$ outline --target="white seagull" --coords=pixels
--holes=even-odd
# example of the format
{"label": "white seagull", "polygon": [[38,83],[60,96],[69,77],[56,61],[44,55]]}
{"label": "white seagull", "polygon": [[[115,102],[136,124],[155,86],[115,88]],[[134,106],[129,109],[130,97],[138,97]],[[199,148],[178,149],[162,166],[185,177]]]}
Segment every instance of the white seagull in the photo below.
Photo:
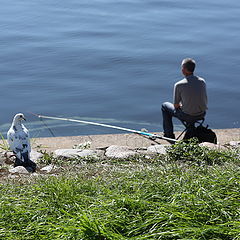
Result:
{"label": "white seagull", "polygon": [[31,150],[29,134],[28,130],[25,127],[22,123],[23,120],[26,120],[24,116],[25,115],[21,113],[17,113],[14,118],[11,126],[7,134],[7,137],[10,148],[13,152],[17,158],[14,166],[21,165],[25,167],[28,167],[30,163],[30,154]]}

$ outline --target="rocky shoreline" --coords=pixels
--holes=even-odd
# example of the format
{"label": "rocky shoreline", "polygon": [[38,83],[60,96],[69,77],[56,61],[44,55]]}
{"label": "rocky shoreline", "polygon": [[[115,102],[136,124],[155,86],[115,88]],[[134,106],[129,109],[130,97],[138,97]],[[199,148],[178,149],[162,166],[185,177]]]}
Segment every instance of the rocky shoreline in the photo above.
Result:
{"label": "rocky shoreline", "polygon": [[[49,138],[42,138],[32,139],[32,146],[31,159],[39,165],[37,171],[31,175],[36,176],[47,174],[55,174],[58,168],[52,164],[39,164],[44,156],[44,154],[50,154],[53,158],[62,159],[62,161],[70,160],[75,158],[82,159],[126,159],[130,157],[134,157],[141,156],[145,158],[151,158],[152,156],[166,153],[166,148],[170,145],[165,141],[161,140],[153,141],[138,135],[130,134],[116,134],[112,135],[102,135],[80,136]],[[217,134],[218,140],[218,144],[202,143],[201,146],[205,146],[212,149],[221,149],[225,150],[229,148],[240,146],[240,129],[220,129],[215,131]],[[0,154],[0,178],[17,178],[21,175],[31,174],[23,167],[19,167],[13,168],[14,158],[11,152],[2,151]]]}
{"label": "rocky shoreline", "polygon": [[[82,143],[91,142],[90,149],[106,148],[112,145],[125,146],[132,148],[145,148],[157,144],[167,144],[167,142],[159,139],[155,142],[149,139],[139,135],[135,134],[105,134],[103,135],[96,135],[78,136],[58,137],[42,138],[38,138],[32,139],[32,147],[36,150],[40,148],[45,150],[49,152],[54,151],[58,149],[71,149],[75,146],[77,146]],[[240,128],[232,128],[230,129],[216,129],[214,130],[217,135],[218,142],[220,145],[228,143],[231,141],[240,141]],[[181,133],[177,131],[176,136],[177,136]],[[162,135],[161,131],[160,133],[155,133]]]}

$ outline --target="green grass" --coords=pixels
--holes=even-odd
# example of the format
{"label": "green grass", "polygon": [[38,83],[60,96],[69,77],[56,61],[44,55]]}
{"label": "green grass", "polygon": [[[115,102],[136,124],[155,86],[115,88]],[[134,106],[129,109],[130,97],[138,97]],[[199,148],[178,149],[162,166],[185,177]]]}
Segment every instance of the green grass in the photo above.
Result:
{"label": "green grass", "polygon": [[180,143],[169,150],[167,157],[160,156],[153,159],[136,158],[125,161],[116,160],[112,162],[105,159],[94,162],[89,162],[71,166],[71,170],[66,171],[58,176],[44,177],[40,179],[24,180],[16,182],[8,182],[0,185],[0,239],[85,239],[89,240],[120,239],[216,239],[240,239],[240,163],[238,151],[230,151],[223,152],[201,149],[194,143]]}

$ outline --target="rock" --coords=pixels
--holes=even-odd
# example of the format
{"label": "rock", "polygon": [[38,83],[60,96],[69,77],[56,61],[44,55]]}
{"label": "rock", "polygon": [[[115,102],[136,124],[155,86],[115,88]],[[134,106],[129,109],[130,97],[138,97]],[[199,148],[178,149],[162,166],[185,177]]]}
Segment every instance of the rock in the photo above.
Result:
{"label": "rock", "polygon": [[5,157],[4,153],[0,153],[0,166],[4,164],[5,162],[6,157]]}
{"label": "rock", "polygon": [[10,179],[14,179],[19,178],[19,175],[9,174],[8,177]]}
{"label": "rock", "polygon": [[168,145],[151,145],[153,146],[149,146],[147,150],[148,153],[165,154],[166,154],[166,147],[170,146]]}
{"label": "rock", "polygon": [[54,166],[53,165],[50,165],[46,166],[40,169],[40,171],[47,172],[45,173],[50,173],[54,168]]}
{"label": "rock", "polygon": [[119,146],[113,145],[109,147],[106,150],[105,155],[110,158],[128,158],[128,157],[137,155],[138,153],[135,151],[126,146]]}
{"label": "rock", "polygon": [[136,152],[141,155],[147,155],[148,154],[147,149],[135,149]]}
{"label": "rock", "polygon": [[206,147],[213,150],[226,150],[227,148],[219,144],[217,144],[206,142],[202,142],[204,143],[200,143],[199,146],[204,147]]}
{"label": "rock", "polygon": [[240,141],[230,141],[229,144],[231,146],[236,147],[240,147]]}
{"label": "rock", "polygon": [[[0,154],[0,163],[1,165],[1,160],[4,159],[5,164],[14,164],[16,158],[13,152],[5,152]],[[43,155],[43,154],[36,151],[32,150],[30,154],[30,158],[33,162],[37,162]]]}
{"label": "rock", "polygon": [[10,151],[7,151],[4,153],[5,157],[9,158],[13,156],[14,154],[14,153]]}
{"label": "rock", "polygon": [[8,169],[4,167],[0,167],[0,173],[7,173],[8,171]]}
{"label": "rock", "polygon": [[8,165],[14,164],[16,158],[13,152],[6,151],[5,153],[4,151],[5,163],[6,164],[10,164]]}
{"label": "rock", "polygon": [[34,172],[34,174],[33,172],[31,176],[38,177],[40,175],[38,173]]}
{"label": "rock", "polygon": [[32,150],[30,154],[30,158],[33,162],[37,162],[39,159],[43,157],[43,154],[36,151]]}
{"label": "rock", "polygon": [[25,167],[21,166],[17,166],[17,167],[9,169],[9,172],[13,174],[29,174],[29,173],[26,169]]}
{"label": "rock", "polygon": [[84,149],[85,150],[78,149],[59,149],[54,152],[54,153],[56,157],[63,157],[67,158],[80,157],[87,157],[91,156],[94,157],[101,156],[101,152],[103,155],[103,151],[98,150],[94,150]]}

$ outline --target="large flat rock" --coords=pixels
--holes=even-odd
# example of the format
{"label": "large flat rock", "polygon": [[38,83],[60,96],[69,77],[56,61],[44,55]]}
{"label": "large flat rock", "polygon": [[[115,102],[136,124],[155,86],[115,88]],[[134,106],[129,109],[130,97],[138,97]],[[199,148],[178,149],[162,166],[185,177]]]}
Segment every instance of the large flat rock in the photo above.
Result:
{"label": "large flat rock", "polygon": [[131,149],[127,146],[121,146],[113,145],[109,147],[106,150],[105,155],[110,158],[126,158],[137,155],[138,153],[135,151]]}
{"label": "large flat rock", "polygon": [[153,145],[148,147],[147,150],[148,153],[165,154],[166,154],[167,147],[171,146],[170,145],[162,144],[164,145],[157,144],[159,145]]}
{"label": "large flat rock", "polygon": [[30,154],[30,159],[34,162],[36,162],[43,157],[43,154],[36,151],[32,150]]}
{"label": "large flat rock", "polygon": [[79,149],[58,149],[54,151],[54,155],[57,157],[73,158],[74,157],[90,157],[88,156],[95,157],[100,156],[102,154],[103,156],[103,152],[101,151],[86,149],[83,150]]}
{"label": "large flat rock", "polygon": [[9,169],[9,172],[13,174],[29,174],[29,173],[26,168],[25,168],[22,166],[17,166],[17,167]]}

